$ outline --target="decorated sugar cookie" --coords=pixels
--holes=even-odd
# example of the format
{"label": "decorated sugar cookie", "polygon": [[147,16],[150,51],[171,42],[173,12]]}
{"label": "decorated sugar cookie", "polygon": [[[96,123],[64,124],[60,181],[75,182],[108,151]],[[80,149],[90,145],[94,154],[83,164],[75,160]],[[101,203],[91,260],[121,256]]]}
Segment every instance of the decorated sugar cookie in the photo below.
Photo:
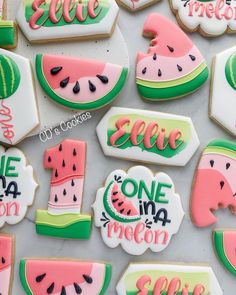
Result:
{"label": "decorated sugar cookie", "polygon": [[189,38],[177,25],[167,18],[156,13],[154,13],[149,15],[145,23],[143,31],[144,36],[153,38],[147,54],[142,52],[137,55],[136,81],[139,93],[143,98],[151,100],[169,100],[187,95],[195,91],[204,84],[208,77],[208,68],[205,60],[198,49]]}
{"label": "decorated sugar cookie", "polygon": [[12,235],[4,234],[0,233],[0,294],[3,295],[10,295],[11,293],[11,284],[13,275],[14,261],[15,252],[14,245],[14,238]]}
{"label": "decorated sugar cookie", "polygon": [[0,47],[8,49],[15,48],[17,45],[17,41],[18,37],[17,33],[17,27],[15,23],[16,22],[11,21],[6,19],[7,1],[5,0],[0,0]]}
{"label": "decorated sugar cookie", "polygon": [[197,169],[193,183],[191,210],[192,219],[194,224],[199,227],[206,227],[218,222],[213,212],[221,208],[229,208],[236,215],[236,184],[235,180],[236,170],[236,142],[221,139],[217,139],[210,142],[204,150]]}
{"label": "decorated sugar cookie", "polygon": [[177,233],[184,215],[180,198],[175,192],[174,184],[168,175],[164,173],[158,173],[154,175],[149,169],[143,166],[136,166],[131,168],[126,172],[122,170],[114,170],[107,178],[104,186],[97,191],[96,201],[93,205],[96,226],[101,228],[102,238],[107,246],[114,248],[120,245],[128,253],[134,255],[142,255],[148,248],[155,252],[159,252],[165,249],[168,245],[173,235]]}
{"label": "decorated sugar cookie", "polygon": [[45,55],[39,54],[36,59],[36,70],[38,79],[42,87],[49,97],[53,99],[56,102],[68,108],[84,110],[99,108],[109,103],[117,96],[124,86],[128,72],[128,68],[117,65],[94,60],[89,60],[78,58],[67,57],[63,56]]}
{"label": "decorated sugar cookie", "polygon": [[170,5],[178,20],[182,27],[188,31],[193,32],[198,30],[202,35],[212,37],[221,35],[225,33],[236,33],[236,2],[233,0],[170,0]]}
{"label": "decorated sugar cookie", "polygon": [[217,54],[214,60],[212,67],[212,76],[210,104],[210,117],[219,124],[226,130],[232,134],[232,135],[236,136],[236,98],[236,46],[233,47],[218,54]]}
{"label": "decorated sugar cookie", "polygon": [[172,295],[176,294],[181,295],[186,295],[190,294],[197,295],[203,295],[207,294],[222,295],[223,293],[216,277],[211,267],[207,266],[202,266],[183,264],[168,264],[146,263],[131,263],[124,272],[117,286],[117,291],[118,295],[127,295],[136,294],[142,295],[146,294],[166,295],[164,294]]}
{"label": "decorated sugar cookie", "polygon": [[160,1],[161,0],[117,0],[117,3],[124,7],[130,11],[133,12],[141,10],[147,7]]}
{"label": "decorated sugar cookie", "polygon": [[97,134],[105,155],[133,160],[158,164],[184,166],[190,159],[195,152],[199,145],[199,140],[192,122],[190,118],[157,112],[148,111],[113,107],[103,118],[97,127]]}
{"label": "decorated sugar cookie", "polygon": [[38,186],[34,178],[33,168],[27,164],[25,156],[19,149],[15,148],[11,148],[6,151],[4,147],[0,146],[0,175],[1,183],[0,206],[0,228],[3,227],[6,223],[11,225],[16,224],[22,221],[26,214],[29,206],[33,204],[34,199],[35,191]]}
{"label": "decorated sugar cookie", "polygon": [[235,230],[225,229],[227,230],[222,230],[218,229],[213,232],[213,242],[217,256],[219,257],[219,259],[227,270],[235,276],[236,276],[236,258],[235,254],[236,248],[236,232]]}
{"label": "decorated sugar cookie", "polygon": [[44,166],[48,169],[52,169],[51,188],[48,206],[48,210],[37,210],[36,217],[36,230],[38,234],[61,238],[82,239],[87,239],[90,237],[91,227],[91,216],[87,215],[81,214],[85,171],[86,159],[86,143],[81,141],[67,139],[51,149],[46,150],[44,157]]}
{"label": "decorated sugar cookie", "polygon": [[104,295],[109,285],[111,277],[111,266],[110,264],[95,262],[90,262],[68,259],[42,259],[44,258],[34,259],[28,258],[26,259],[22,259],[20,263],[20,277],[22,285],[27,295],[46,295],[50,294],[61,295],[74,295],[78,294],[91,295]]}
{"label": "decorated sugar cookie", "polygon": [[38,42],[49,42],[59,40],[59,41],[67,39],[73,40],[78,39],[104,38],[110,36],[113,32],[118,14],[119,8],[114,0],[92,0],[84,1],[76,0],[72,2],[71,0],[21,0],[21,3],[17,17],[17,20],[23,32],[29,41],[33,43]]}
{"label": "decorated sugar cookie", "polygon": [[15,145],[26,137],[32,130],[38,126],[39,120],[34,89],[33,80],[30,63],[28,59],[5,50],[0,49],[0,141],[10,145]]}

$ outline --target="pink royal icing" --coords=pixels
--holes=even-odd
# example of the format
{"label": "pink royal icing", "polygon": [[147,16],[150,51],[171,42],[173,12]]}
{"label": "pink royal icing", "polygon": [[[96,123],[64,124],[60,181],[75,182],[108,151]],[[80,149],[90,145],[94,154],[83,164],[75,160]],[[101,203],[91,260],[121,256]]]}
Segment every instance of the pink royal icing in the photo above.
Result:
{"label": "pink royal icing", "polygon": [[0,285],[0,294],[4,295],[8,295],[9,293],[10,288],[11,272],[14,257],[13,254],[13,237],[7,235],[1,234],[0,235]]}

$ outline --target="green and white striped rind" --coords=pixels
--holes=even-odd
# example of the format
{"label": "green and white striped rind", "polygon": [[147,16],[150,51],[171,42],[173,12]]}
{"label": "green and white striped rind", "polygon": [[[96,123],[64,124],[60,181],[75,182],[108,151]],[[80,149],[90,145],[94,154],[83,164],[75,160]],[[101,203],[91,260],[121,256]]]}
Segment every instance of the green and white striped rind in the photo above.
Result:
{"label": "green and white striped rind", "polygon": [[231,87],[235,90],[236,90],[236,52],[235,52],[228,58],[227,62],[225,66],[225,74],[227,81]]}
{"label": "green and white striped rind", "polygon": [[5,99],[11,96],[15,93],[19,86],[21,78],[20,76],[20,72],[17,64],[13,59],[8,56],[1,54],[0,57],[0,99]]}

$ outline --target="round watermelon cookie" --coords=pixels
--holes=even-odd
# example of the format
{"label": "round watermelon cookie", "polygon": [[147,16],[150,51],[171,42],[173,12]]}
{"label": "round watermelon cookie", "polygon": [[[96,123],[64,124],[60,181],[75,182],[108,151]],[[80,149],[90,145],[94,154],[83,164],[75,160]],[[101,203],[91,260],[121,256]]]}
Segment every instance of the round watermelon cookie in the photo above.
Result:
{"label": "round watermelon cookie", "polygon": [[147,54],[145,53],[139,53],[137,59],[136,81],[139,93],[143,98],[151,100],[169,100],[187,95],[195,91],[205,83],[208,77],[208,68],[205,60],[198,49],[183,31],[174,23],[165,17],[155,13],[148,16],[148,18],[144,26],[143,34],[145,36],[153,38]]}
{"label": "round watermelon cookie", "polygon": [[78,294],[91,295],[104,295],[110,283],[111,275],[111,264],[92,262],[84,262],[76,260],[48,259],[22,259],[20,263],[20,277],[22,285],[27,295],[46,295],[50,294],[57,295],[74,295]]}
{"label": "round watermelon cookie", "polygon": [[36,58],[36,71],[38,79],[42,87],[49,97],[59,104],[72,109],[87,110],[100,108],[114,100],[124,86],[128,73],[128,69],[119,65],[104,62],[95,60],[90,60],[73,57],[68,57],[52,55],[45,55],[39,54]]}
{"label": "round watermelon cookie", "polygon": [[236,254],[235,256],[236,248],[236,231],[234,230],[222,230],[218,229],[213,232],[213,242],[217,256],[224,266],[229,272],[235,276],[236,276]]}

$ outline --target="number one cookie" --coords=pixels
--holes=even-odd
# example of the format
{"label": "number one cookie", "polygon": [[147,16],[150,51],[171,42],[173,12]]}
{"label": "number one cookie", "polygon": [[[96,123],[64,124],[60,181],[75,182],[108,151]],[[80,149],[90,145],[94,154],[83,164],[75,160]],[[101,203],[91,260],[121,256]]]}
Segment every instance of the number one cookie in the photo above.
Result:
{"label": "number one cookie", "polygon": [[81,239],[87,239],[90,237],[91,227],[91,216],[80,214],[81,208],[84,182],[86,155],[86,143],[81,141],[71,140],[64,140],[63,142],[45,152],[44,163],[45,168],[52,169],[51,186],[49,201],[48,206],[48,210],[37,210],[36,221],[36,230],[38,234],[62,238]]}
{"label": "number one cookie", "polygon": [[6,0],[0,0],[0,47],[8,49],[15,48],[17,45],[17,27],[14,21],[5,20],[6,4]]}

